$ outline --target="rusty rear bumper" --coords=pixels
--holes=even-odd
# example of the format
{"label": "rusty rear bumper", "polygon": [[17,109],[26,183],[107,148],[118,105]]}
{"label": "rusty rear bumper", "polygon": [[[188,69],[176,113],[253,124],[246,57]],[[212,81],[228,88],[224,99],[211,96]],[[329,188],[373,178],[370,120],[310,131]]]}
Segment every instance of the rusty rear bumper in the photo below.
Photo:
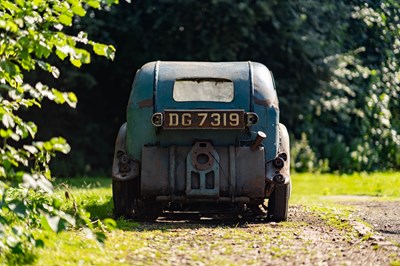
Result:
{"label": "rusty rear bumper", "polygon": [[265,160],[263,147],[254,151],[247,147],[239,147],[233,146],[223,147],[213,146],[208,142],[198,142],[193,146],[177,146],[163,147],[155,146],[143,147],[142,152],[141,182],[141,198],[161,201],[176,202],[234,202],[253,203],[262,202],[265,197]]}

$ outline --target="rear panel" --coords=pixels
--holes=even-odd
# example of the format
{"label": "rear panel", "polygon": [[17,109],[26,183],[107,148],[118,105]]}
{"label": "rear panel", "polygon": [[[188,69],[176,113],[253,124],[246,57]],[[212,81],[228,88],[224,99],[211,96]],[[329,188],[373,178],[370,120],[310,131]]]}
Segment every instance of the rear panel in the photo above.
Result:
{"label": "rear panel", "polygon": [[[156,80],[157,80],[155,95],[155,112],[161,112],[166,109],[242,109],[246,111],[250,111],[252,88],[251,80],[249,77],[250,74],[248,62],[218,63],[184,62],[177,63],[171,62],[160,62],[155,73],[158,73]],[[193,100],[185,101],[175,101],[173,95],[175,82],[179,84],[184,80],[188,81],[207,82],[219,82],[224,83],[233,82],[234,92],[233,98],[230,102],[224,101],[197,101]]]}
{"label": "rear panel", "polygon": [[[197,140],[209,140],[216,146],[249,146],[254,139],[257,131],[264,131],[267,135],[267,139],[263,143],[265,147],[265,157],[267,161],[273,159],[277,153],[279,110],[275,91],[269,70],[261,64],[248,62],[215,63],[195,62],[153,62],[147,64],[140,69],[136,75],[127,110],[127,151],[134,159],[141,160],[143,146],[158,146],[167,147],[172,145],[183,146],[191,146]],[[182,110],[192,111],[211,110],[228,110],[244,112],[256,112],[260,118],[257,124],[246,129],[234,128],[217,129],[188,127],[188,129],[169,129],[157,128],[150,122],[153,114],[157,112],[174,112]],[[230,81],[233,85],[233,97],[224,99],[220,101],[211,101],[191,99],[187,101],[174,92],[174,84],[177,82],[181,84],[189,84],[196,81],[204,83],[205,90],[207,93],[207,82],[221,82],[229,85]],[[236,122],[229,119],[229,114],[227,114],[227,124]],[[224,118],[223,112],[220,119]]]}
{"label": "rear panel", "polygon": [[113,191],[116,213],[131,215],[153,215],[155,210],[167,205],[172,208],[197,203],[227,203],[214,205],[239,208],[244,211],[248,206],[255,215],[260,211],[259,205],[269,196],[268,216],[280,220],[286,219],[289,185],[289,144],[286,129],[279,125],[279,107],[271,73],[261,64],[249,62],[211,63],[201,62],[158,62],[147,63],[136,73],[127,109],[127,124],[122,127],[118,136],[113,166]]}
{"label": "rear panel", "polygon": [[218,146],[214,147],[210,146],[206,148],[213,153],[212,157],[219,160],[209,160],[209,164],[204,167],[194,167],[192,162],[196,160],[195,153],[203,148],[195,146],[143,147],[142,163],[141,184],[142,198],[144,199],[179,202],[185,202],[188,200],[209,200],[233,202],[244,200],[248,202],[262,202],[265,196],[265,167],[264,150],[251,151],[248,147],[236,147],[232,146],[222,147]]}

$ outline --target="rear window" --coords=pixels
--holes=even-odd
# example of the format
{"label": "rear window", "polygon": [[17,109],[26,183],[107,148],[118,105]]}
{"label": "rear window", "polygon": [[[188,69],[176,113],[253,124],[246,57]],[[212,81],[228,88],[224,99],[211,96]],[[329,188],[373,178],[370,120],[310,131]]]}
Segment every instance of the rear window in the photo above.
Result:
{"label": "rear window", "polygon": [[205,102],[229,102],[233,101],[234,95],[234,85],[231,80],[223,79],[184,79],[180,80],[176,80],[174,83],[173,92],[173,99],[178,102],[204,101]]}

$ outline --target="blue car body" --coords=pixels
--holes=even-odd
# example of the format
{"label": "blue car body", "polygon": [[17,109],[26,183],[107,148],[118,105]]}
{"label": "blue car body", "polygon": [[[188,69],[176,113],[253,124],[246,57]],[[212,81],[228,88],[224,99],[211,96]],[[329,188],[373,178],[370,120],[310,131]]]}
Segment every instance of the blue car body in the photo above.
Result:
{"label": "blue car body", "polygon": [[161,212],[173,204],[200,206],[205,209],[210,206],[220,205],[222,210],[228,206],[255,210],[269,198],[269,204],[265,209],[270,219],[278,221],[287,219],[287,208],[291,186],[290,178],[289,137],[286,129],[279,121],[279,104],[272,73],[263,64],[252,62],[168,62],[158,61],[145,64],[136,73],[127,107],[127,122],[122,125],[117,138],[113,166],[113,183],[114,203],[116,216],[138,217]]}

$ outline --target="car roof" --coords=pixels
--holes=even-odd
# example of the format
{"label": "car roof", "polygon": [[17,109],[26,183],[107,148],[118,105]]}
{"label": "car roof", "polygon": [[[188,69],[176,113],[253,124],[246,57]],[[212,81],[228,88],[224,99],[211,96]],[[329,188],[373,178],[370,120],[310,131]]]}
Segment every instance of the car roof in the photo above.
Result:
{"label": "car roof", "polygon": [[[152,83],[152,88],[156,95],[157,91],[170,90],[172,85],[176,80],[185,79],[207,78],[212,79],[226,79],[234,82],[236,87],[241,87],[238,89],[243,89],[250,90],[255,104],[267,106],[278,105],[278,103],[272,75],[267,67],[260,63],[250,61],[228,62],[200,62],[178,61],[154,61],[148,63],[141,67],[136,77],[136,83]],[[141,81],[139,79],[147,79]],[[241,86],[236,86],[238,83]]]}

